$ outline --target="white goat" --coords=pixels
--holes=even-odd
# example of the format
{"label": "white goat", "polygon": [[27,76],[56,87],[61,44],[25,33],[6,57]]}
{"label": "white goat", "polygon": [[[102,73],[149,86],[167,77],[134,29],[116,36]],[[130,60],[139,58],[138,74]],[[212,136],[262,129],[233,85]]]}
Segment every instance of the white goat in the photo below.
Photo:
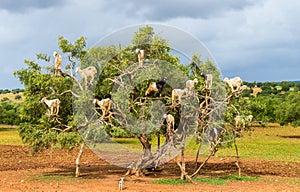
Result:
{"label": "white goat", "polygon": [[206,84],[206,88],[210,89],[212,86],[213,76],[210,74],[205,74],[201,72],[200,77],[201,75],[204,79]]}
{"label": "white goat", "polygon": [[53,55],[55,58],[55,73],[56,75],[58,71],[61,70],[62,61],[62,57],[58,52],[54,51],[53,54]]}
{"label": "white goat", "polygon": [[172,130],[174,130],[175,120],[174,116],[170,114],[164,114],[163,116],[166,120],[168,127],[168,128],[172,128]]}
{"label": "white goat", "polygon": [[138,54],[139,67],[143,67],[144,59],[145,59],[145,55],[144,50],[138,49],[136,49],[136,53]]}
{"label": "white goat", "polygon": [[[229,85],[232,91],[232,92],[237,91],[239,90],[242,84],[242,79],[239,77],[235,77],[231,79],[230,79],[226,77],[223,81]],[[236,87],[236,90],[234,90],[234,87]]]}
{"label": "white goat", "polygon": [[98,99],[94,99],[93,102],[93,103],[98,105],[100,108],[102,112],[102,117],[103,119],[105,115],[108,114],[111,109],[112,104],[112,100],[108,98],[104,99],[103,99],[99,101]]}
{"label": "white goat", "polygon": [[181,100],[182,96],[188,91],[185,89],[173,89],[172,92],[172,106],[175,102],[177,98],[179,102],[180,104],[181,102]]}
{"label": "white goat", "polygon": [[242,126],[242,128],[246,128],[245,127],[246,124],[250,124],[253,118],[253,115],[249,115],[245,117],[243,117],[239,115],[238,115],[234,118],[235,122],[235,126],[237,127]]}
{"label": "white goat", "polygon": [[156,82],[152,82],[149,86],[145,93],[146,96],[152,92],[153,91],[157,92],[158,90],[156,84]]}
{"label": "white goat", "polygon": [[186,88],[188,92],[192,91],[192,90],[198,82],[198,79],[196,78],[193,80],[187,80],[186,83]]}
{"label": "white goat", "polygon": [[87,87],[88,83],[88,78],[91,78],[90,83],[91,85],[93,81],[96,73],[97,73],[97,69],[93,66],[90,66],[84,69],[80,69],[78,66],[75,71],[77,73],[78,71],[81,76],[85,81],[85,84]]}
{"label": "white goat", "polygon": [[40,102],[43,103],[41,102],[45,102],[46,104],[50,109],[50,115],[58,115],[59,111],[60,104],[60,100],[58,99],[49,100],[45,97],[43,98],[42,98]]}
{"label": "white goat", "polygon": [[123,190],[124,186],[124,177],[120,177],[119,186],[119,190]]}

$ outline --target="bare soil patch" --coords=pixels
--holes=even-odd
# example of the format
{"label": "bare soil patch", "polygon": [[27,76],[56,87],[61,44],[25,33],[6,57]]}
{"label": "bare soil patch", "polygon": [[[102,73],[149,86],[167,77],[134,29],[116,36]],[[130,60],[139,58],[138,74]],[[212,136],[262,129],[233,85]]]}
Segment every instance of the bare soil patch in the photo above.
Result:
{"label": "bare soil patch", "polygon": [[[31,155],[30,148],[26,146],[20,146],[0,145],[0,192],[5,191],[118,191],[118,183],[120,176],[126,172],[126,169],[111,165],[97,156],[90,150],[85,150],[83,156],[81,170],[82,174],[80,178],[74,178],[75,164],[74,164],[77,153],[76,150],[69,151],[63,150],[45,150],[33,156]],[[133,176],[125,178],[125,187],[124,191],[300,191],[300,163],[291,162],[249,161],[241,160],[240,165],[242,168],[242,175],[257,176],[261,178],[259,181],[237,181],[233,180],[225,185],[215,185],[204,183],[172,185],[160,184],[153,184],[153,181],[160,178],[178,178],[180,172],[174,160],[160,167],[160,171],[150,172],[145,176],[141,177],[137,177]],[[214,157],[207,164],[200,173],[198,177],[217,177],[232,174],[237,174],[237,169],[234,163],[235,158],[227,157],[222,159]],[[193,161],[195,157],[187,157],[188,162],[187,166],[189,170],[194,169]]]}

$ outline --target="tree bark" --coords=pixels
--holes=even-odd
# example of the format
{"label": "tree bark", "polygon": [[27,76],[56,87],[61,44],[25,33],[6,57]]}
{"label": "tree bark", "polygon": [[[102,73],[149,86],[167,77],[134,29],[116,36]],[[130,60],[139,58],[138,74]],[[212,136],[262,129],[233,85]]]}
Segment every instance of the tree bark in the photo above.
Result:
{"label": "tree bark", "polygon": [[146,135],[147,134],[140,134],[140,135],[139,139],[143,147],[143,153],[144,151],[143,155],[144,157],[149,156],[151,156],[151,145]]}
{"label": "tree bark", "polygon": [[79,153],[76,159],[76,167],[75,176],[78,177],[80,176],[80,161],[83,153],[84,147],[85,146],[84,142],[82,142],[79,152]]}

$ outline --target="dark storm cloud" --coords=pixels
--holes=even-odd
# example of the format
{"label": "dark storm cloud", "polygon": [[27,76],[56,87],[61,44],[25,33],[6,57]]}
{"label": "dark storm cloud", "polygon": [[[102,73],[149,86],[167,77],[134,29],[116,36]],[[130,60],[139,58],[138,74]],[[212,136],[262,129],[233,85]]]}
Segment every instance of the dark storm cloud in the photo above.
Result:
{"label": "dark storm cloud", "polygon": [[62,5],[64,1],[58,0],[1,0],[0,3],[0,10],[6,10],[10,12],[21,13],[25,12],[31,9],[41,9],[46,8],[55,7],[59,5],[61,6]]}
{"label": "dark storm cloud", "polygon": [[[149,19],[157,21],[164,21],[173,18],[181,17],[196,18],[207,18],[216,16],[221,14],[229,10],[237,10],[242,9],[251,4],[251,0],[238,0],[240,1],[232,0],[209,0],[211,1],[203,0],[191,0],[187,1],[177,0],[150,1],[144,1],[136,0],[128,1],[120,3],[120,1],[114,0],[113,3],[120,11],[125,9],[128,16],[142,17],[144,19]],[[105,10],[110,7],[105,6]],[[111,0],[109,4],[111,7]]]}

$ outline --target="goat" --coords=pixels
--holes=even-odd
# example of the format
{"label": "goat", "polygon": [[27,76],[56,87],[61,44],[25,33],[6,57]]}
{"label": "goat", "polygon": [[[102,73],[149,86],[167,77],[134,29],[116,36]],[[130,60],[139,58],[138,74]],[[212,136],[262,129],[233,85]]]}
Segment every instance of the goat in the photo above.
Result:
{"label": "goat", "polygon": [[166,82],[167,78],[165,76],[164,78],[156,83],[157,82],[152,82],[149,86],[145,93],[145,95],[147,95],[151,93],[152,91],[159,92],[159,93],[161,97],[161,93]]}
{"label": "goat", "polygon": [[174,116],[170,114],[164,114],[163,116],[166,120],[168,127],[169,129],[169,127],[173,129],[174,131],[175,120]]}
{"label": "goat", "polygon": [[138,49],[136,49],[136,53],[138,54],[139,67],[143,67],[144,59],[145,59],[144,56],[145,58],[144,50]]}
{"label": "goat", "polygon": [[165,84],[167,80],[167,79],[165,76],[163,79],[156,83],[156,87],[157,87],[159,93],[161,94],[162,91]]}
{"label": "goat", "polygon": [[[240,90],[240,88],[242,84],[242,79],[239,77],[235,77],[231,79],[230,79],[226,77],[223,81],[228,84],[232,91],[232,92]],[[234,90],[234,87],[236,87],[236,90]]]}
{"label": "goat", "polygon": [[211,88],[212,86],[212,82],[213,78],[211,74],[205,74],[201,72],[200,76],[204,78],[206,85],[207,88]]}
{"label": "goat", "polygon": [[167,125],[166,134],[166,140],[168,141],[175,133],[174,127],[175,123],[175,119],[173,115],[169,114],[164,114],[163,116],[166,120],[168,127]]}
{"label": "goat", "polygon": [[247,125],[250,124],[253,118],[253,115],[249,115],[245,117],[243,117],[239,115],[238,115],[234,118],[235,122],[235,126],[236,128],[240,126],[242,126],[242,128],[245,128],[246,123]]}
{"label": "goat", "polygon": [[181,102],[181,100],[182,96],[188,91],[185,89],[173,89],[172,92],[172,106],[175,102],[177,98],[179,102],[180,104]]}
{"label": "goat", "polygon": [[55,58],[55,74],[57,74],[57,72],[61,70],[62,61],[62,57],[58,52],[54,51],[53,54],[53,55]]}
{"label": "goat", "polygon": [[198,82],[198,79],[196,78],[193,80],[187,80],[186,83],[186,88],[188,92],[192,91],[192,90]]}
{"label": "goat", "polygon": [[123,190],[124,186],[124,177],[120,177],[119,186],[119,190]]}
{"label": "goat", "polygon": [[100,118],[104,118],[105,115],[108,114],[111,109],[112,103],[111,99],[107,98],[105,99],[103,99],[99,101],[98,99],[93,99],[93,103],[98,105],[100,108],[102,112],[102,117]]}
{"label": "goat", "polygon": [[93,66],[90,66],[84,69],[80,69],[78,66],[75,71],[77,73],[78,71],[81,76],[85,81],[85,84],[87,87],[88,83],[88,78],[91,78],[90,83],[91,85],[93,81],[96,73],[97,73],[97,69]]}
{"label": "goat", "polygon": [[43,98],[42,98],[40,102],[43,103],[41,102],[45,102],[46,104],[50,109],[50,115],[58,115],[59,111],[60,104],[60,100],[58,99],[49,100],[45,97]]}
{"label": "goat", "polygon": [[153,91],[157,92],[158,91],[157,87],[156,82],[152,82],[147,89],[145,93],[146,96],[149,94]]}

